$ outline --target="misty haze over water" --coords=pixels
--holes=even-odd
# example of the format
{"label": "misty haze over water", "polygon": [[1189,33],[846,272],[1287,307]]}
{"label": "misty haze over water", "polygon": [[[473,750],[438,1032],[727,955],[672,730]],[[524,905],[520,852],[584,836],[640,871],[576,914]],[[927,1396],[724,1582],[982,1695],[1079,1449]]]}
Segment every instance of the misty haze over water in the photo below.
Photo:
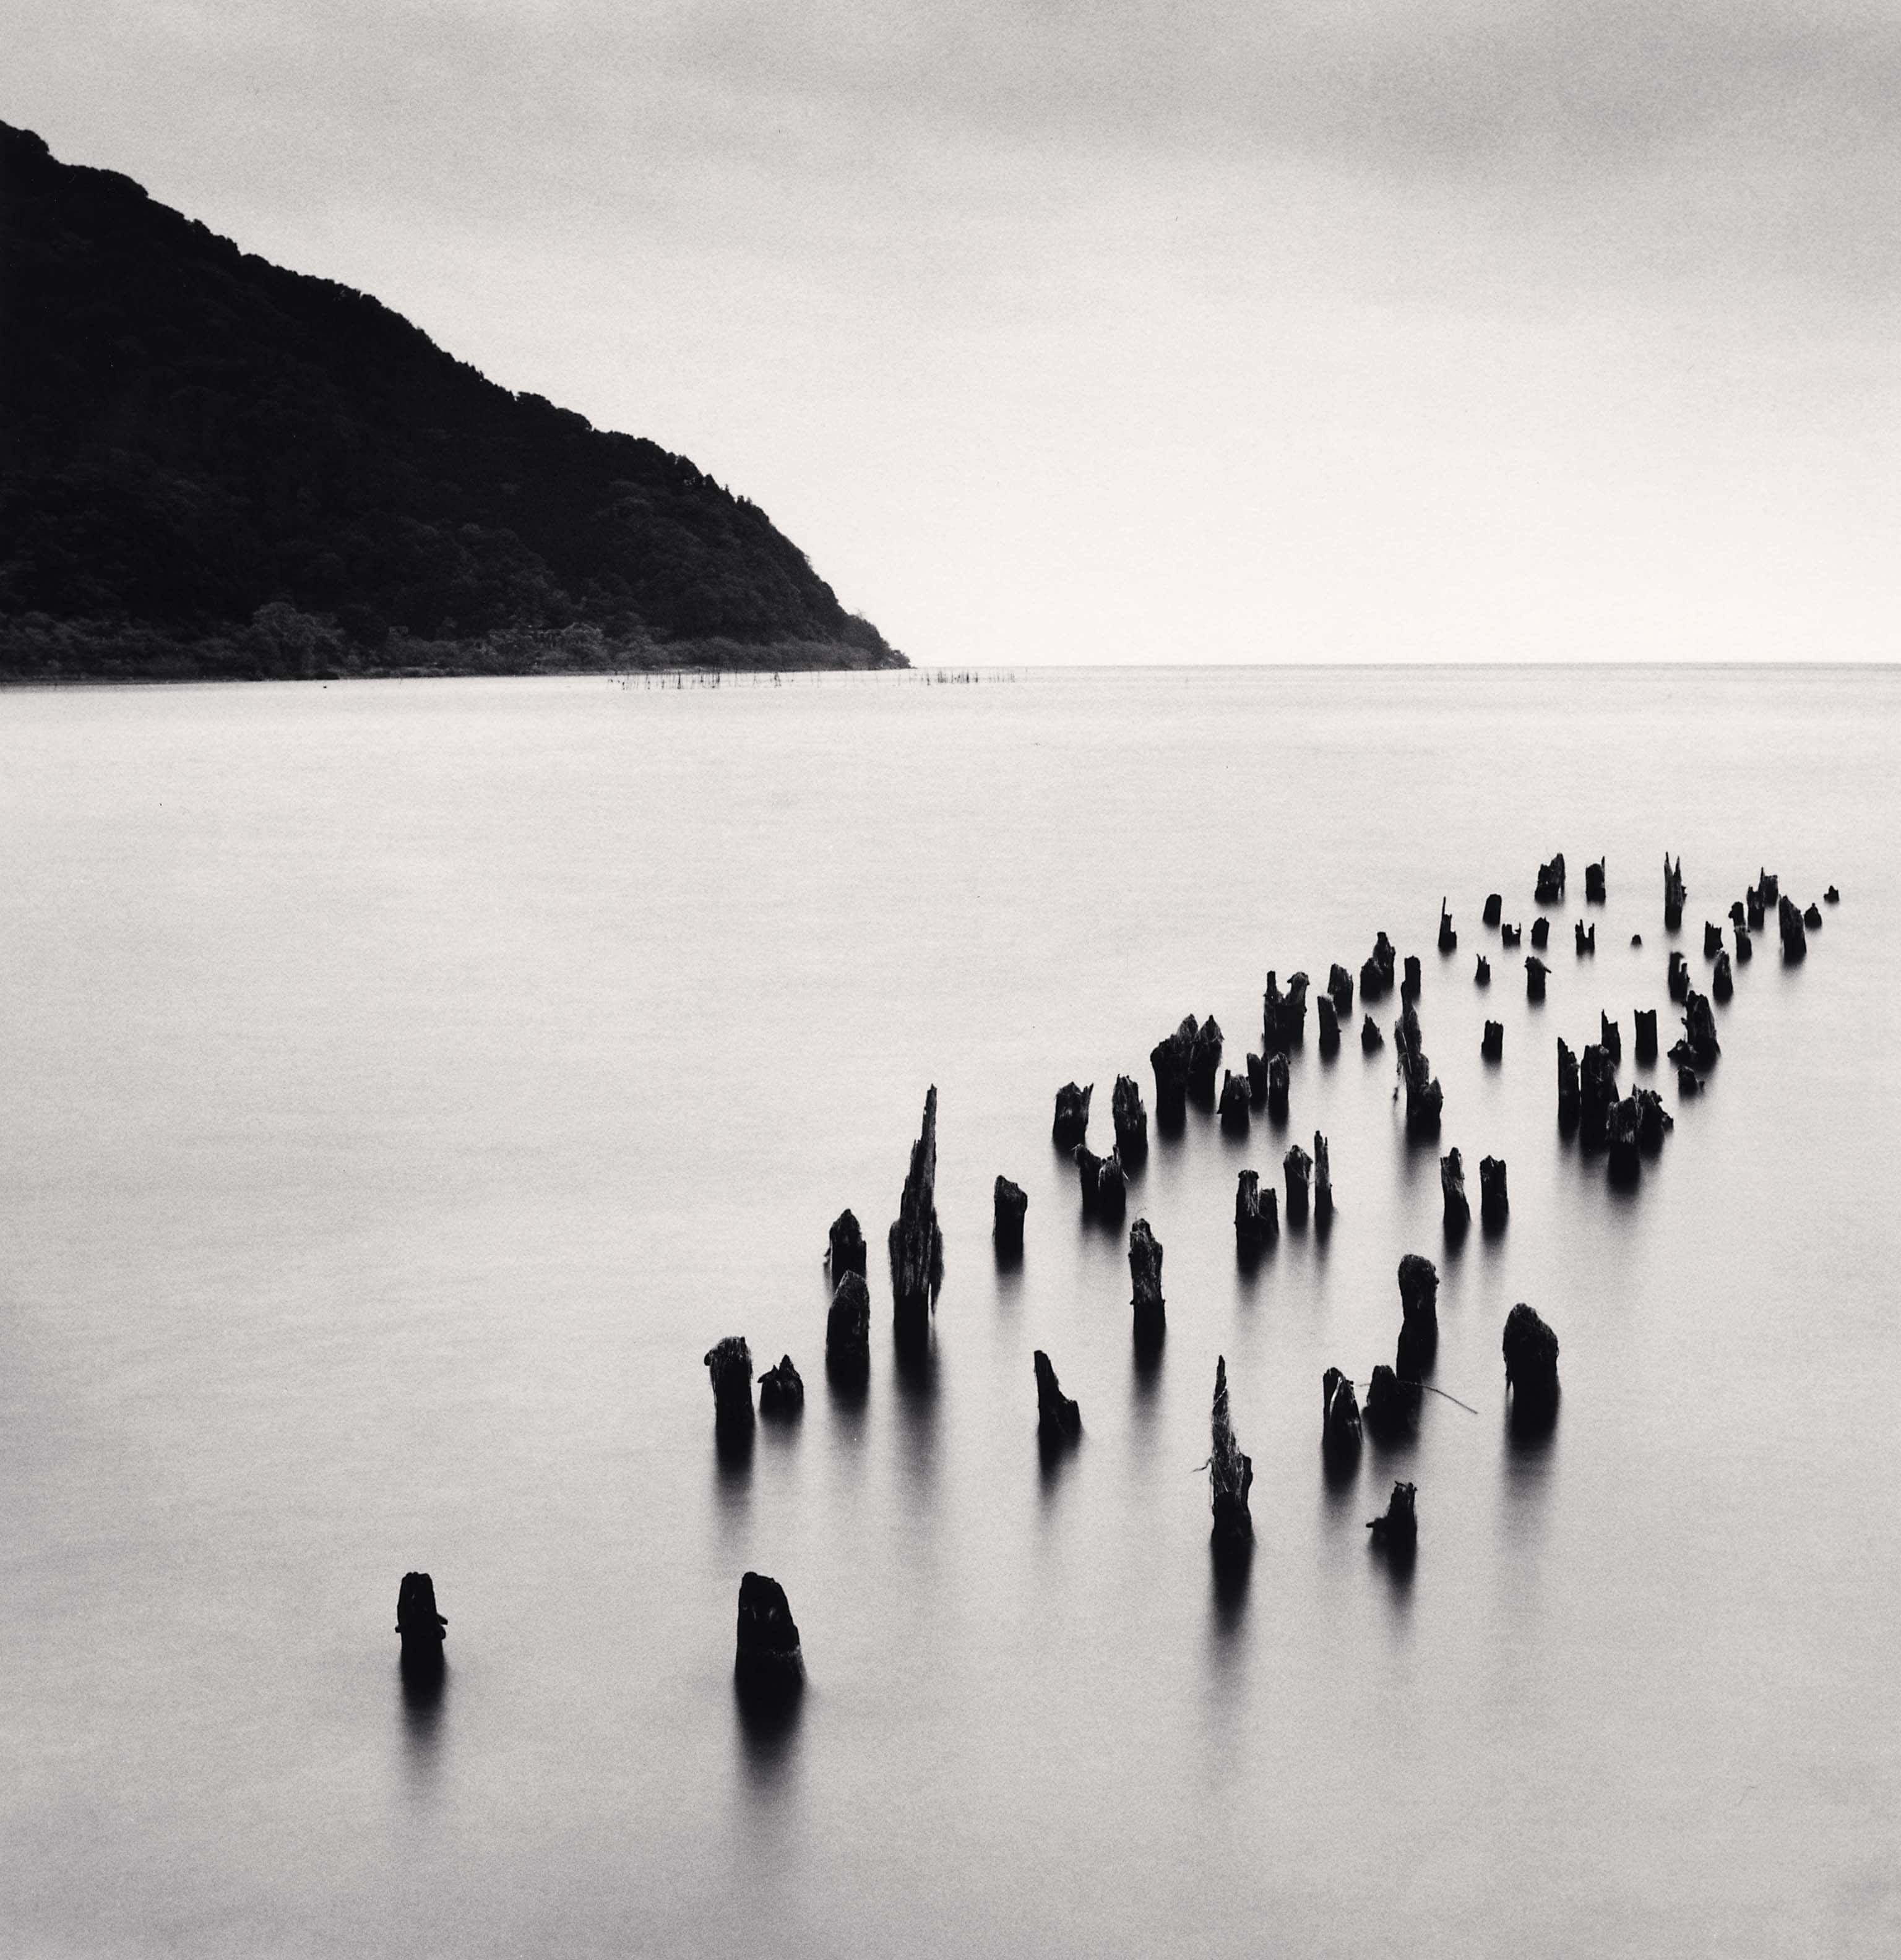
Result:
{"label": "misty haze over water", "polygon": [[[909,676],[624,689],[597,679],[16,692],[0,699],[0,1924],[21,1954],[1877,1953],[1901,1943],[1893,838],[1901,834],[1901,682],[1891,670],[1275,670],[1033,675],[1016,684],[928,688]],[[1284,1128],[1154,1130],[1149,1048],[1189,1010],[1221,1023],[1230,1067],[1259,1042],[1264,972],[1358,971],[1378,929],[1425,970],[1420,1017],[1446,1115],[1435,1146],[1409,1144],[1387,1046],[1326,1061],[1310,1021]],[[1717,1013],[1722,1044],[1705,1095],[1632,1067],[1632,1010],[1656,1007],[1667,1045],[1668,953],[1722,921],[1762,866],[1801,903],[1840,886],[1804,965],[1785,968],[1771,927]],[[1087,1225],[1049,1137],[1051,1101],[1074,1077],[1096,1087],[1091,1141],[1106,1150],[1119,1072],[1141,1083],[1152,1153],[1129,1192],[1166,1248],[1161,1366],[1138,1371],[1130,1341],[1126,1233]],[[1336,1364],[1363,1382],[1399,1326],[1396,1262],[1433,1258],[1441,1274],[1435,1381],[1415,1443],[1368,1446],[1350,1480],[1323,1473],[1320,1379]],[[1555,1123],[1555,1041],[1596,1039],[1600,1010],[1622,1024],[1622,1080],[1655,1080],[1676,1129],[1634,1192],[1609,1183]],[[894,1363],[884,1246],[928,1085],[938,1092],[945,1275],[929,1365]],[[742,1722],[731,1684],[734,1596],[755,1567],[784,1583],[803,1634],[810,1687],[794,1722],[767,1733]],[[1236,1172],[1329,1138],[1338,1208],[1325,1242],[1296,1229],[1249,1275],[1237,1266]],[[703,1354],[718,1337],[805,1376],[803,1419],[761,1428],[748,1459],[718,1456]],[[861,1406],[827,1389],[825,1278],[831,1220],[849,1204],[864,1223],[873,1303],[871,1384]],[[1209,1565],[1208,1412],[1224,1355],[1257,1535],[1247,1582],[1218,1592]],[[1516,1301],[1536,1306],[1562,1342],[1555,1430],[1534,1445],[1508,1433],[1499,1334]],[[449,1623],[446,1688],[406,1701],[392,1622],[406,1569],[431,1572]],[[1480,925],[1487,892],[1531,919],[1539,861],[1565,851],[1567,902],[1554,909],[1549,998]],[[1447,1247],[1438,1153],[1510,1164],[1503,1234]],[[1409,1577],[1371,1556],[1364,1524],[1397,1477],[1419,1486],[1419,1548]],[[1040,1348],[1082,1407],[1078,1448],[1040,1461],[1030,1353]],[[1026,1256],[1000,1272],[989,1242],[992,1179],[1029,1192]],[[1606,858],[1594,956],[1575,955],[1584,864]],[[1680,936],[1665,934],[1659,861],[1681,852],[1690,898]]]}

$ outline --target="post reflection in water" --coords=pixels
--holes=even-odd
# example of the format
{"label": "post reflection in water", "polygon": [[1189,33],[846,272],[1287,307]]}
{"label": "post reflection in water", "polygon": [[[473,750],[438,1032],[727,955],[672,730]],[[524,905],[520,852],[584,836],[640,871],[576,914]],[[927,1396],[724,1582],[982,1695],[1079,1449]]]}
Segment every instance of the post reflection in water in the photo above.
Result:
{"label": "post reflection in water", "polygon": [[1233,1640],[1243,1624],[1250,1583],[1255,1547],[1250,1543],[1211,1558],[1212,1610],[1211,1624],[1222,1643]]}
{"label": "post reflection in water", "polygon": [[1562,1389],[1547,1407],[1527,1402],[1521,1410],[1517,1398],[1508,1393],[1501,1427],[1500,1489],[1505,1533],[1522,1549],[1534,1548],[1543,1538],[1547,1497],[1555,1469],[1558,1430],[1562,1404]]}
{"label": "post reflection in water", "polygon": [[442,1721],[450,1672],[446,1660],[438,1659],[431,1661],[398,1662],[398,1669],[405,1752],[412,1785],[420,1789],[433,1785],[439,1770],[443,1745]]}
{"label": "post reflection in water", "polygon": [[796,1782],[798,1738],[808,1688],[804,1685],[790,1691],[768,1695],[748,1691],[735,1679],[733,1691],[734,1717],[746,1788],[750,1797],[772,1803],[782,1799]]}
{"label": "post reflection in water", "polygon": [[891,1379],[898,1421],[894,1429],[899,1461],[914,1497],[928,1497],[935,1484],[936,1467],[937,1417],[941,1376],[935,1325],[922,1340],[894,1344]]}
{"label": "post reflection in water", "polygon": [[722,1508],[730,1511],[743,1510],[750,1490],[751,1472],[756,1438],[755,1424],[715,1425],[714,1443],[715,1482]]}
{"label": "post reflection in water", "polygon": [[1319,1452],[1321,1467],[1320,1490],[1323,1513],[1329,1519],[1336,1519],[1354,1507],[1358,1500],[1355,1495],[1363,1449],[1329,1452],[1323,1448]]}
{"label": "post reflection in water", "polygon": [[1040,1427],[1036,1433],[1035,1445],[1038,1463],[1040,1497],[1046,1518],[1050,1514],[1068,1472],[1072,1459],[1083,1445],[1084,1436],[1070,1437],[1055,1433]]}

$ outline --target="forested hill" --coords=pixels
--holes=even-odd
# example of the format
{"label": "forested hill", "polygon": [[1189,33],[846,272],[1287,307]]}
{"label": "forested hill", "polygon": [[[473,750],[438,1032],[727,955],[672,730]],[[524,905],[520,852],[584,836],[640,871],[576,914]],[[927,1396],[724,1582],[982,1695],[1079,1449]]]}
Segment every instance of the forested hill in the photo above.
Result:
{"label": "forested hill", "polygon": [[58,163],[37,135],[0,124],[0,673],[167,677],[370,671],[511,671],[665,665],[902,666],[874,627],[852,615],[762,511],[651,441],[606,431],[534,395],[513,395],[436,347],[422,332],[364,294],[271,266],[160,204],[123,175]]}

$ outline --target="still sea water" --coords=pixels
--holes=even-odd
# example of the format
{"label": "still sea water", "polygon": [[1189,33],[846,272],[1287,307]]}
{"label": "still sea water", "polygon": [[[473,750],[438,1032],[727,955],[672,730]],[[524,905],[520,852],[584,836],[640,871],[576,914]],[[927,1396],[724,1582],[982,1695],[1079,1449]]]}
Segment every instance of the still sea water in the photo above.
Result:
{"label": "still sea water", "polygon": [[[1897,1227],[1901,676],[1892,672],[1365,671],[1050,674],[962,687],[871,676],[673,690],[585,679],[11,692],[0,707],[0,1943],[8,1955],[1890,1954],[1901,1950],[1901,1227]],[[1219,1017],[1233,1067],[1259,1039],[1264,970],[1358,969],[1380,928],[1425,961],[1422,1026],[1446,1106],[1438,1149],[1408,1145],[1388,1046],[1321,1061],[1311,1012],[1285,1127],[1155,1136],[1149,1048],[1188,1011]],[[1769,931],[1718,1015],[1723,1057],[1675,1130],[1629,1193],[1556,1131],[1555,1037],[1589,1040],[1641,1004],[1673,1036],[1665,973],[1766,864],[1801,903],[1840,885],[1804,966],[1784,969]],[[1056,1087],[1093,1080],[1097,1149],[1119,1070],[1141,1080],[1154,1147],[1129,1197],[1166,1246],[1167,1350],[1152,1377],[1132,1365],[1126,1233],[1087,1226],[1049,1134]],[[1392,1359],[1404,1252],[1440,1265],[1438,1386],[1411,1445],[1368,1449],[1344,1487],[1322,1475],[1320,1373]],[[928,1084],[938,1085],[945,1277],[928,1369],[894,1367],[884,1246]],[[810,1686],[788,1731],[749,1729],[731,1682],[737,1586],[748,1567],[782,1580],[803,1634]],[[1339,1214],[1327,1241],[1292,1229],[1251,1277],[1235,1264],[1235,1174],[1328,1134]],[[804,1373],[804,1419],[722,1465],[702,1352],[728,1332]],[[841,1406],[823,1376],[826,1227],[849,1204],[872,1242],[873,1379],[862,1407]],[[1255,1558],[1238,1598],[1216,1590],[1203,1462],[1216,1356],[1254,1469]],[[1541,1446],[1508,1434],[1499,1330],[1521,1299],[1559,1332],[1564,1402]],[[433,1710],[405,1702],[392,1627],[399,1577],[428,1569],[449,1621],[447,1687]],[[1508,1160],[1509,1229],[1444,1244],[1437,1150]],[[1543,1007],[1479,918],[1489,890],[1528,925],[1536,862],[1565,851]],[[1041,1463],[1030,1354],[1043,1347],[1084,1413],[1074,1455]],[[1417,1565],[1396,1577],[1364,1530],[1399,1476],[1419,1486]],[[989,1239],[997,1173],[1030,1192],[1026,1259],[1000,1274]],[[1609,860],[1594,959],[1572,951],[1587,859]],[[1691,896],[1680,937],[1662,931],[1661,858],[1680,851]],[[1485,1017],[1504,1022],[1503,1065],[1480,1061]],[[1434,950],[1442,893],[1460,943]]]}

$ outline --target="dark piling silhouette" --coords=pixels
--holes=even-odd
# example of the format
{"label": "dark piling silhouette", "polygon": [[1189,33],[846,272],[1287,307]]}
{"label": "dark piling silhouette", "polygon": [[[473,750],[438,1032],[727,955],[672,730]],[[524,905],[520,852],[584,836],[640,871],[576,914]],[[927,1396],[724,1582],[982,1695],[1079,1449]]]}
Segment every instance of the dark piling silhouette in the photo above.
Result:
{"label": "dark piling silhouette", "polygon": [[1495,1233],[1503,1229],[1509,1215],[1506,1160],[1488,1156],[1480,1162],[1481,1211],[1482,1227],[1488,1233]]}
{"label": "dark piling silhouette", "polygon": [[1520,1303],[1513,1307],[1505,1323],[1501,1343],[1514,1427],[1527,1429],[1547,1425],[1556,1410],[1559,1392],[1558,1368],[1559,1344],[1555,1332],[1528,1305]]}
{"label": "dark piling silhouette", "polygon": [[1712,978],[1712,992],[1715,1002],[1722,1003],[1730,1001],[1734,991],[1734,978],[1728,953],[1721,951],[1717,956]]}
{"label": "dark piling silhouette", "polygon": [[1420,997],[1422,988],[1422,972],[1420,960],[1417,956],[1409,955],[1405,958],[1400,992],[1403,1001],[1416,1001]]}
{"label": "dark piling silhouette", "polygon": [[1333,1003],[1337,1019],[1343,1022],[1350,1018],[1354,1001],[1354,983],[1352,976],[1345,968],[1335,962],[1330,966],[1326,993]]}
{"label": "dark piling silhouette", "polygon": [[1307,1152],[1297,1144],[1289,1147],[1284,1160],[1287,1219],[1291,1227],[1307,1223],[1310,1210],[1310,1181],[1312,1162]]}
{"label": "dark piling silhouette", "polygon": [[1805,959],[1807,950],[1806,927],[1803,916],[1789,899],[1782,898],[1778,902],[1778,913],[1782,959],[1786,964],[1797,963]]}
{"label": "dark piling silhouette", "polygon": [[1396,1028],[1399,1071],[1406,1089],[1406,1125],[1409,1134],[1418,1138],[1436,1137],[1440,1126],[1444,1093],[1425,1054],[1416,1012],[1409,1002]]}
{"label": "dark piling silhouette", "polygon": [[1247,1070],[1249,1092],[1251,1102],[1256,1106],[1265,1103],[1268,1087],[1267,1061],[1262,1055],[1250,1052],[1247,1058]]}
{"label": "dark piling silhouette", "polygon": [[758,1376],[758,1409],[761,1418],[783,1420],[796,1417],[803,1411],[804,1397],[804,1382],[789,1355],[782,1355],[780,1362]]}
{"label": "dark piling silhouette", "polygon": [[1501,947],[1512,949],[1518,948],[1523,942],[1523,924],[1517,923],[1508,923],[1501,926]]}
{"label": "dark piling silhouette", "polygon": [[828,1271],[834,1286],[847,1272],[855,1272],[861,1275],[867,1272],[867,1248],[859,1223],[852,1211],[849,1208],[841,1213],[829,1232]]}
{"label": "dark piling silhouette", "polygon": [[1609,1113],[1606,1134],[1609,1178],[1614,1185],[1634,1187],[1641,1176],[1641,1159],[1638,1141],[1640,1111],[1635,1095],[1616,1101]]}
{"label": "dark piling silhouette", "polygon": [[1263,1055],[1285,1054],[1301,1045],[1304,1039],[1308,977],[1304,971],[1291,974],[1285,994],[1279,987],[1273,970],[1266,974],[1263,1001]]}
{"label": "dark piling silhouette", "polygon": [[1685,998],[1689,988],[1690,973],[1683,955],[1679,951],[1673,950],[1670,955],[1667,980],[1667,991],[1673,1002],[1681,1003]]}
{"label": "dark piling silhouette", "polygon": [[1266,1106],[1270,1119],[1278,1123],[1286,1121],[1289,1109],[1290,1074],[1288,1057],[1283,1053],[1276,1053],[1266,1058]]}
{"label": "dark piling silhouette", "polygon": [[447,1621],[438,1611],[431,1574],[410,1570],[400,1580],[395,1631],[400,1635],[400,1666],[406,1679],[427,1686],[439,1678],[443,1671],[443,1650]]}
{"label": "dark piling silhouette", "polygon": [[1502,897],[1501,893],[1493,892],[1488,895],[1485,901],[1482,913],[1482,922],[1485,927],[1495,928],[1500,924],[1501,916]]}
{"label": "dark piling silhouette", "polygon": [[828,1312],[826,1347],[826,1373],[835,1386],[848,1390],[862,1389],[868,1378],[870,1365],[869,1332],[871,1306],[868,1285],[863,1274],[850,1271],[838,1282]]}
{"label": "dark piling silhouette", "polygon": [[798,1698],[804,1684],[804,1668],[799,1633],[783,1588],[775,1580],[749,1570],[743,1576],[738,1596],[734,1670],[735,1685],[744,1701],[759,1709],[782,1706]]}
{"label": "dark piling silhouette", "polygon": [[1059,1443],[1072,1442],[1081,1432],[1078,1403],[1062,1394],[1056,1374],[1046,1354],[1040,1349],[1034,1351],[1033,1363],[1037,1390],[1040,1436],[1045,1443]]}
{"label": "dark piling silhouette", "polygon": [[1541,915],[1533,921],[1531,933],[1531,943],[1534,950],[1541,951],[1547,950],[1549,933],[1549,920]]}
{"label": "dark piling silhouette", "polygon": [[1118,1154],[1113,1151],[1106,1158],[1097,1157],[1084,1146],[1080,1146],[1075,1154],[1082,1214],[1085,1219],[1094,1219],[1107,1224],[1119,1224],[1126,1214],[1126,1179]]}
{"label": "dark piling silhouette", "polygon": [[1250,1129],[1252,1096],[1247,1078],[1224,1070],[1218,1106],[1219,1123],[1224,1133],[1245,1137]]}
{"label": "dark piling silhouette", "polygon": [[1561,1132],[1568,1134],[1577,1128],[1581,1108],[1581,1082],[1578,1058],[1561,1036],[1557,1043],[1558,1092],[1558,1121]]}
{"label": "dark piling silhouette", "polygon": [[1549,970],[1545,963],[1534,954],[1526,957],[1524,963],[1527,979],[1527,998],[1530,1002],[1540,1003],[1546,998],[1546,978]]}
{"label": "dark piling silhouette", "polygon": [[1278,1234],[1278,1195],[1271,1186],[1264,1194],[1259,1189],[1258,1172],[1249,1168],[1238,1172],[1235,1215],[1235,1227],[1237,1252],[1243,1258],[1250,1258],[1277,1239]]}
{"label": "dark piling silhouette", "polygon": [[1681,871],[1680,855],[1673,866],[1667,851],[1664,861],[1664,921],[1667,931],[1675,931],[1680,928],[1684,903],[1687,895]]}
{"label": "dark piling silhouette", "polygon": [[1201,1108],[1211,1110],[1215,1102],[1216,1077],[1221,1062],[1224,1034],[1212,1014],[1196,1029],[1188,1057],[1188,1095]]}
{"label": "dark piling silhouette", "polygon": [[1396,953],[1383,930],[1377,934],[1374,950],[1361,968],[1359,977],[1361,994],[1363,1002],[1377,1001],[1393,989]]}
{"label": "dark piling silhouette", "polygon": [[1328,1367],[1323,1376],[1323,1452],[1330,1464],[1345,1465],[1357,1456],[1361,1445],[1362,1430],[1361,1414],[1353,1382],[1336,1367]]}
{"label": "dark piling silhouette", "polygon": [[1485,1023],[1482,1040],[1482,1058],[1488,1062],[1496,1063],[1501,1061],[1502,1055],[1504,1029],[1501,1023],[1489,1020]]}
{"label": "dark piling silhouette", "polygon": [[1753,950],[1752,934],[1747,928],[1739,926],[1734,929],[1733,937],[1734,941],[1736,963],[1740,966],[1750,962],[1753,958]]}
{"label": "dark piling silhouette", "polygon": [[1802,912],[1802,917],[1806,930],[1811,932],[1819,930],[1823,924],[1823,916],[1818,906],[1813,901]]}
{"label": "dark piling silhouette", "polygon": [[1687,1064],[1698,1069],[1707,1070],[1717,1059],[1721,1052],[1712,1008],[1708,998],[1692,988],[1685,997],[1683,1018],[1684,1034],[1670,1050],[1670,1058],[1680,1064]]}
{"label": "dark piling silhouette", "polygon": [[1448,954],[1457,950],[1457,937],[1450,912],[1447,897],[1442,896],[1441,908],[1438,932],[1438,947],[1441,954]]}
{"label": "dark piling silhouette", "polygon": [[1322,993],[1317,1002],[1319,1029],[1319,1048],[1322,1058],[1330,1058],[1337,1053],[1339,1045],[1339,1016],[1333,998]]}
{"label": "dark piling silhouette", "polygon": [[1156,1122],[1165,1134],[1180,1131],[1184,1122],[1189,1058],[1197,1025],[1192,1013],[1184,1018],[1177,1029],[1156,1045],[1150,1055],[1156,1081]]}
{"label": "dark piling silhouette", "polygon": [[1563,854],[1560,851],[1549,862],[1540,865],[1535,887],[1535,902],[1541,905],[1555,905],[1562,902],[1565,889],[1566,872]]}
{"label": "dark piling silhouette", "polygon": [[1655,1064],[1658,1053],[1657,1012],[1654,1009],[1634,1010],[1635,1045],[1635,1060],[1638,1065],[1648,1066]]}
{"label": "dark piling silhouette", "polygon": [[1118,1075],[1112,1093],[1112,1114],[1116,1153],[1125,1166],[1134,1166],[1145,1161],[1148,1151],[1148,1118],[1138,1084],[1130,1076]]}
{"label": "dark piling silhouette", "polygon": [[715,1402],[716,1430],[733,1437],[751,1430],[754,1421],[750,1351],[744,1337],[727,1337],[717,1342],[703,1357],[703,1364],[708,1368]]}
{"label": "dark piling silhouette", "polygon": [[1072,1080],[1058,1090],[1056,1094],[1052,1134],[1052,1146],[1067,1155],[1086,1141],[1094,1083],[1081,1087]]}
{"label": "dark piling silhouette", "polygon": [[1442,1192],[1444,1233],[1448,1242],[1456,1243],[1465,1236],[1470,1221],[1470,1208],[1465,1184],[1461,1153],[1456,1145],[1441,1158],[1440,1174]]}
{"label": "dark piling silhouette", "polygon": [[1581,1103],[1580,1141],[1586,1150],[1602,1150],[1610,1141],[1610,1112],[1619,1099],[1614,1065],[1601,1044],[1590,1044],[1584,1048],[1581,1060]]}
{"label": "dark piling silhouette", "polygon": [[1602,904],[1606,902],[1606,860],[1602,858],[1586,866],[1586,902]]}
{"label": "dark piling silhouette", "polygon": [[1328,1140],[1317,1131],[1314,1137],[1313,1214],[1316,1230],[1323,1236],[1329,1230],[1334,1211]]}
{"label": "dark piling silhouette", "polygon": [[1415,1484],[1408,1481],[1395,1481],[1386,1513],[1367,1522],[1373,1545],[1396,1561],[1409,1559],[1416,1550],[1417,1532]]}
{"label": "dark piling silhouette", "polygon": [[1415,1424],[1423,1397],[1418,1379],[1403,1379],[1384,1363],[1374,1367],[1368,1382],[1363,1416],[1365,1429],[1377,1439],[1396,1441],[1408,1435]]}
{"label": "dark piling silhouette", "polygon": [[1131,1228],[1128,1255],[1132,1280],[1132,1334],[1137,1349],[1151,1352],[1161,1346],[1166,1332],[1165,1306],[1161,1281],[1164,1249],[1145,1220],[1139,1217]]}
{"label": "dark piling silhouette", "polygon": [[1361,1040],[1363,1052],[1371,1054],[1384,1045],[1384,1036],[1371,1014],[1368,1013],[1364,1017],[1361,1035]]}
{"label": "dark piling silhouette", "polygon": [[1706,959],[1714,959],[1723,949],[1723,935],[1721,928],[1712,921],[1705,922],[1703,953]]}
{"label": "dark piling silhouette", "polygon": [[1592,923],[1587,928],[1582,920],[1575,921],[1575,951],[1578,956],[1595,956],[1595,922]]}
{"label": "dark piling silhouette", "polygon": [[1645,1155],[1654,1155],[1661,1150],[1666,1133],[1673,1127],[1673,1120],[1665,1109],[1661,1095],[1654,1090],[1637,1089],[1632,1093],[1638,1112],[1638,1141],[1640,1149]]}
{"label": "dark piling silhouette", "polygon": [[1211,1542],[1217,1560],[1229,1560],[1243,1555],[1253,1539],[1248,1497],[1253,1476],[1252,1461],[1240,1449],[1232,1427],[1224,1359],[1218,1357],[1211,1414],[1212,1449],[1208,1464],[1212,1526]]}
{"label": "dark piling silhouette", "polygon": [[1489,986],[1491,980],[1491,969],[1489,959],[1482,953],[1477,958],[1474,978],[1476,985],[1482,987]]}
{"label": "dark piling silhouette", "polygon": [[889,1229],[888,1245],[893,1289],[894,1329],[900,1344],[919,1346],[928,1337],[931,1314],[942,1283],[942,1240],[935,1204],[936,1090],[933,1084],[927,1092],[919,1135],[912,1148],[909,1165],[901,1195],[899,1216]]}
{"label": "dark piling silhouette", "polygon": [[1619,1023],[1600,1010],[1600,1043],[1614,1064],[1622,1063],[1621,1034]]}
{"label": "dark piling silhouette", "polygon": [[1007,1262],[1021,1258],[1024,1249],[1024,1232],[1027,1202],[1027,1194],[1011,1180],[999,1174],[994,1185],[993,1240],[998,1258]]}
{"label": "dark piling silhouette", "polygon": [[1417,1254],[1406,1254],[1398,1264],[1398,1281],[1403,1309],[1403,1322],[1396,1354],[1395,1373],[1401,1381],[1419,1382],[1429,1371],[1436,1353],[1438,1332],[1435,1311],[1439,1275],[1433,1262]]}

